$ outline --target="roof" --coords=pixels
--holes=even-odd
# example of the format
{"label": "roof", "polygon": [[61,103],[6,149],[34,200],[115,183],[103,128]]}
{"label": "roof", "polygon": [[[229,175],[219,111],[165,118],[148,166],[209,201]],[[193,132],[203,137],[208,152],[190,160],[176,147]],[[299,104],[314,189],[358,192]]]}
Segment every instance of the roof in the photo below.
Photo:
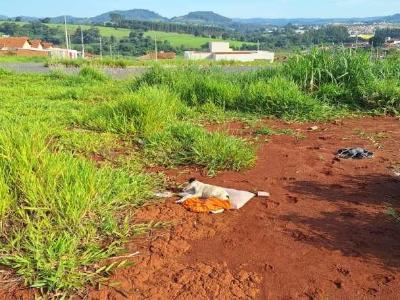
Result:
{"label": "roof", "polygon": [[6,38],[0,38],[0,48],[23,48],[23,47],[27,41],[28,43],[28,37],[10,37]]}
{"label": "roof", "polygon": [[34,40],[31,40],[29,41],[32,47],[34,48],[38,48],[42,43],[42,41],[38,39]]}
{"label": "roof", "polygon": [[55,47],[54,46],[54,44],[49,42],[42,42],[42,45],[44,49],[47,49]]}

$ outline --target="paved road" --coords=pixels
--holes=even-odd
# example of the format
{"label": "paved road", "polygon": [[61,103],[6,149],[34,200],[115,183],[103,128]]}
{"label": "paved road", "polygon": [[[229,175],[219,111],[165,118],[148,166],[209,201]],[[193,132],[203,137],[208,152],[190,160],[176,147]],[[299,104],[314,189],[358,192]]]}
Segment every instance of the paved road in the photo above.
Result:
{"label": "paved road", "polygon": [[[8,70],[19,73],[41,73],[45,74],[55,70],[60,70],[69,74],[77,74],[80,70],[80,68],[58,66],[46,67],[41,63],[0,63],[0,68]],[[147,69],[147,67],[130,67],[128,68],[103,68],[104,72],[117,79],[121,79],[128,78],[132,76],[139,75],[143,74]]]}
{"label": "paved road", "polygon": [[[57,66],[46,67],[41,63],[0,63],[0,68],[1,68],[19,73],[49,73],[54,70],[60,70],[69,74],[75,74],[79,72],[81,68]],[[115,68],[107,68],[107,67],[103,69],[105,73],[116,79],[124,79],[135,76],[140,75],[146,72],[150,67],[137,66],[139,67]],[[238,72],[255,71],[264,67],[244,66],[224,66],[221,68],[227,72]]]}

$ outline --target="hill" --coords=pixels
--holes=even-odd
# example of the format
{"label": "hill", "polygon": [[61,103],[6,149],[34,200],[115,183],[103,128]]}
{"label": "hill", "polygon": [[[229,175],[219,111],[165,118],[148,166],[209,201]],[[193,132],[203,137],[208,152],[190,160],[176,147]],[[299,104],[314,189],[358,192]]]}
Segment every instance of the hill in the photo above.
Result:
{"label": "hill", "polygon": [[172,22],[193,23],[211,24],[224,24],[231,23],[231,19],[215,13],[211,11],[199,11],[195,12],[191,12],[186,15],[180,17],[176,17],[171,19]]}
{"label": "hill", "polygon": [[[199,11],[191,12],[183,16],[177,17],[170,19],[166,18],[155,12],[144,9],[133,9],[131,10],[120,10],[112,11],[93,17],[80,18],[72,16],[67,16],[67,22],[71,24],[100,24],[111,21],[111,17],[112,13],[121,15],[125,20],[152,21],[156,21],[178,23],[209,25],[230,26],[234,24],[260,26],[268,25],[279,26],[284,26],[288,24],[307,25],[324,25],[336,23],[350,24],[355,23],[366,23],[381,22],[400,23],[400,13],[389,16],[383,16],[359,18],[239,18],[231,19],[211,11]],[[59,16],[51,18],[51,23],[64,23],[64,16]],[[26,22],[40,20],[37,17],[21,16],[21,20]],[[10,17],[5,16],[0,16],[0,20],[5,20]]]}
{"label": "hill", "polygon": [[64,23],[64,18],[66,18],[67,23],[74,24],[81,24],[90,23],[89,18],[79,18],[72,16],[65,16],[67,17],[61,16],[56,17],[50,18],[51,21],[49,22],[54,23]]}
{"label": "hill", "polygon": [[288,24],[305,25],[324,25],[338,23],[348,24],[357,23],[387,22],[396,23],[400,23],[400,14],[396,14],[389,16],[368,17],[360,18],[275,18],[257,18],[243,19],[237,18],[232,20],[236,23],[242,24],[263,25],[284,26]]}
{"label": "hill", "polygon": [[111,16],[112,14],[116,14],[120,15],[126,20],[152,21],[168,21],[168,19],[163,17],[159,14],[149,10],[141,9],[134,9],[132,10],[123,11],[119,10],[105,13],[95,17],[90,18],[89,20],[93,23],[102,23],[111,21]]}

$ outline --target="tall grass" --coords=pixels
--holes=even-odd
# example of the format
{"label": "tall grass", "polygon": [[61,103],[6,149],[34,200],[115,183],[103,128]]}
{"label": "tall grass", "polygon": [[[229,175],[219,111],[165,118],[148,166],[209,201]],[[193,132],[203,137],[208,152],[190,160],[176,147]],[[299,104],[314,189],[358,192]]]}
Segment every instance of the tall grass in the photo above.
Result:
{"label": "tall grass", "polygon": [[143,139],[146,156],[151,156],[153,160],[166,165],[197,164],[205,167],[212,173],[222,169],[229,169],[238,170],[251,166],[254,161],[255,154],[252,148],[243,141],[223,133],[209,133],[200,127],[183,122],[184,118],[190,110],[179,98],[176,94],[172,92],[165,86],[150,87],[144,84],[136,93],[116,102],[104,105],[89,112],[87,116],[80,122],[88,128],[111,132],[124,135],[130,135],[134,140]]}
{"label": "tall grass", "polygon": [[186,123],[179,123],[168,127],[165,131],[156,133],[148,139],[145,149],[146,156],[151,158],[152,161],[167,166],[172,166],[193,164],[207,168],[209,174],[214,174],[219,170],[234,170],[238,171],[242,169],[251,167],[255,161],[255,149],[242,139],[233,137],[221,132],[210,132],[198,126]]}
{"label": "tall grass", "polygon": [[206,103],[212,103],[225,110],[255,113],[289,119],[326,119],[331,110],[325,104],[302,92],[296,84],[290,79],[286,79],[279,70],[266,70],[241,74],[231,74],[217,68],[204,70],[196,67],[172,70],[166,69],[154,68],[134,83],[134,90],[143,85],[167,86],[177,94],[187,105],[192,106],[202,105]]}
{"label": "tall grass", "polygon": [[396,56],[383,60],[376,61],[369,52],[363,51],[343,50],[330,51],[314,49],[308,54],[298,55],[289,59],[282,69],[284,74],[295,81],[305,92],[314,93],[319,99],[330,102],[336,105],[344,104],[356,109],[367,110],[373,109],[385,112],[395,112],[399,110],[398,102],[392,98],[400,98],[400,95],[395,87],[400,85],[394,81],[399,79],[399,63],[400,59]]}
{"label": "tall grass", "polygon": [[142,174],[131,174],[127,171],[107,168],[98,169],[89,161],[77,158],[65,152],[55,152],[52,148],[52,142],[45,129],[34,127],[22,127],[4,128],[0,134],[0,196],[2,200],[0,208],[0,218],[1,222],[0,235],[2,241],[0,263],[11,267],[21,276],[29,286],[40,287],[55,291],[79,288],[89,281],[100,275],[92,265],[96,262],[116,253],[119,249],[117,241],[123,236],[127,236],[124,215],[121,210],[140,205],[149,196],[153,184],[151,178]]}
{"label": "tall grass", "polygon": [[119,99],[111,103],[107,103],[92,110],[82,122],[88,127],[97,130],[103,130],[116,133],[129,134],[137,134],[141,137],[147,137],[155,132],[163,130],[167,125],[172,123],[177,120],[178,115],[184,108],[179,98],[173,93],[166,88],[157,88],[144,86],[137,93],[128,95],[123,99]]}

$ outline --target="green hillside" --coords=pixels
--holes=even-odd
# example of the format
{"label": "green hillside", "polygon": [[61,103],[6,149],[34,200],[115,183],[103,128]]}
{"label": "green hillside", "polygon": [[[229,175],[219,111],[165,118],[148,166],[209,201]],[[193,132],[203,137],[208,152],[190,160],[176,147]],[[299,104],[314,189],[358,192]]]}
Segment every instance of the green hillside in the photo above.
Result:
{"label": "green hillside", "polygon": [[[220,39],[214,39],[203,37],[197,37],[193,35],[170,32],[149,31],[144,34],[153,38],[154,38],[156,34],[158,40],[168,40],[172,46],[177,47],[183,46],[189,49],[194,48],[199,48],[206,43],[213,41],[223,41]],[[230,41],[231,45],[235,47],[239,47],[244,43],[237,41]]]}
{"label": "green hillside", "polygon": [[[154,38],[156,34],[158,40],[162,41],[166,40],[170,42],[173,47],[178,47],[182,46],[188,49],[199,49],[203,45],[211,41],[222,41],[219,39],[215,39],[203,37],[199,37],[189,34],[178,33],[172,32],[152,31],[148,31],[144,35]],[[117,38],[123,38],[128,36],[131,31],[130,29],[120,28],[116,28],[101,26],[96,26],[100,31],[101,35],[107,37],[114,36]],[[89,29],[92,25],[82,25],[70,24],[66,26],[71,34],[77,30],[81,25],[84,30]],[[230,41],[231,46],[238,48],[243,44],[243,42],[235,41]],[[45,24],[51,27],[58,28],[63,31],[64,27],[62,24]],[[20,24],[24,24],[24,22],[20,22]],[[1,24],[4,21],[0,21]]]}

